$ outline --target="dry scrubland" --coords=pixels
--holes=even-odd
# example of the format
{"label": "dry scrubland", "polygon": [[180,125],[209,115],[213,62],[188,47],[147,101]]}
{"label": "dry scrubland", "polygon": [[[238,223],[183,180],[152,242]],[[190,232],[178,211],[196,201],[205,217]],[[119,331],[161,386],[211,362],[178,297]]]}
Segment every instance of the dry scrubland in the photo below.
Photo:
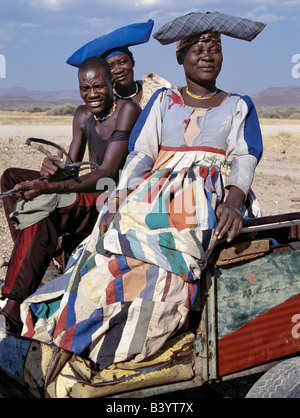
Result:
{"label": "dry scrubland", "polygon": [[[262,208],[264,215],[271,215],[283,213],[300,211],[300,120],[274,119],[260,119],[264,144],[264,156],[257,169],[253,187]],[[34,169],[38,169],[44,157],[41,153],[24,144],[28,137],[37,137],[46,139],[56,142],[67,149],[72,135],[72,116],[50,116],[45,113],[33,113],[0,111],[0,176],[6,168],[15,166]],[[3,260],[9,260],[12,244],[0,200],[0,266]],[[0,270],[0,279],[3,279],[5,272],[4,266]]]}

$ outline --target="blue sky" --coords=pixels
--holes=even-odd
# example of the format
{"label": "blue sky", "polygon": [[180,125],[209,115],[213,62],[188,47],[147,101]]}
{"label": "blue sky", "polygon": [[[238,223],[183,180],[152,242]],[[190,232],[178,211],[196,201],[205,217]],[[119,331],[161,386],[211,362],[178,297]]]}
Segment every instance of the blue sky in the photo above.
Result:
{"label": "blue sky", "polygon": [[[297,64],[292,62],[292,58],[300,53],[300,0],[243,0],[231,1],[212,0],[206,1],[180,0],[1,0],[0,9],[0,61],[0,88],[19,86],[27,89],[46,90],[77,89],[77,70],[65,63],[66,59],[82,45],[121,26],[137,22],[142,22],[152,18],[155,23],[153,33],[164,24],[176,17],[191,12],[217,11],[266,22],[266,27],[256,39],[250,43],[223,36],[223,48],[224,58],[223,69],[218,81],[218,87],[228,91],[253,94],[273,86],[300,86],[300,79],[292,75],[292,68]],[[174,85],[185,85],[185,80],[182,67],[177,64],[175,57],[175,45],[162,46],[152,37],[146,45],[131,47],[136,61],[135,73],[137,80],[145,72],[152,71],[166,78]],[[3,56],[5,60],[5,78],[3,78]]]}

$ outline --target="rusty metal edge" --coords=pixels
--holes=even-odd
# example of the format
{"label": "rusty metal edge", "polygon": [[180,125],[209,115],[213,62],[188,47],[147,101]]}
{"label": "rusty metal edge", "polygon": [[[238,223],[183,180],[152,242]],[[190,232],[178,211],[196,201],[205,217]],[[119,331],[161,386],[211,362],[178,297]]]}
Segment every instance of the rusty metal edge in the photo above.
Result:
{"label": "rusty metal edge", "polygon": [[300,225],[300,220],[295,220],[291,221],[285,221],[274,223],[258,225],[251,226],[247,227],[243,227],[240,232],[240,234],[248,233],[251,232],[255,232],[263,230],[269,230],[282,228],[290,226]]}
{"label": "rusty metal edge", "polygon": [[198,380],[198,379],[194,378],[194,379],[187,381],[168,384],[164,384],[160,386],[153,387],[149,387],[144,389],[116,394],[117,395],[108,396],[105,398],[136,398],[151,397],[173,392],[185,390],[194,388],[201,387],[204,382]]}

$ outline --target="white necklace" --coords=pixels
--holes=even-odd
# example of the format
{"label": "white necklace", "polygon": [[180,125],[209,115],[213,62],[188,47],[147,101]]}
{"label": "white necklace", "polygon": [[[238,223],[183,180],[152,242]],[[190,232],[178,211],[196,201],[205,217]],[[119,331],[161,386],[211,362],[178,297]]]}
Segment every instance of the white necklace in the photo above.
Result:
{"label": "white necklace", "polygon": [[135,81],[136,89],[135,93],[134,93],[131,95],[127,96],[123,96],[119,95],[115,90],[114,93],[117,97],[118,97],[122,99],[128,99],[133,97],[138,93],[139,89],[138,83],[136,82]]}

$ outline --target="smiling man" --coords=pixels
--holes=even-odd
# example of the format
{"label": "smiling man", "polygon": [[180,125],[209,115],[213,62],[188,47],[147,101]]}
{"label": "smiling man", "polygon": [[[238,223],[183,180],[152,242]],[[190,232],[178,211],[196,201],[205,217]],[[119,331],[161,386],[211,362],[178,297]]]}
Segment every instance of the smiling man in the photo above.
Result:
{"label": "smiling man", "polygon": [[[23,194],[7,197],[3,202],[6,215],[14,243],[15,243],[2,292],[2,298],[8,298],[7,302],[1,313],[6,318],[8,331],[16,332],[20,303],[37,289],[56,249],[58,237],[63,233],[90,233],[98,216],[96,202],[101,192],[96,190],[97,181],[106,178],[113,179],[118,183],[118,175],[125,161],[128,151],[128,142],[130,133],[141,111],[140,106],[135,102],[121,99],[114,97],[110,69],[106,61],[101,58],[93,57],[84,61],[78,70],[78,77],[80,93],[85,104],[78,107],[75,113],[73,121],[73,137],[69,152],[70,158],[75,162],[82,161],[87,146],[92,161],[98,165],[97,169],[76,179],[54,182],[40,181],[39,177],[43,176],[50,180],[58,168],[54,163],[60,160],[59,156],[52,156],[45,159],[40,172],[15,168],[6,169],[1,179],[1,188],[2,192],[9,190],[14,187],[21,189]],[[22,197],[27,201],[42,195],[56,195],[60,195],[58,206],[46,217],[23,229],[21,225],[16,229],[10,217],[18,198]],[[66,194],[74,200],[64,200]]]}

